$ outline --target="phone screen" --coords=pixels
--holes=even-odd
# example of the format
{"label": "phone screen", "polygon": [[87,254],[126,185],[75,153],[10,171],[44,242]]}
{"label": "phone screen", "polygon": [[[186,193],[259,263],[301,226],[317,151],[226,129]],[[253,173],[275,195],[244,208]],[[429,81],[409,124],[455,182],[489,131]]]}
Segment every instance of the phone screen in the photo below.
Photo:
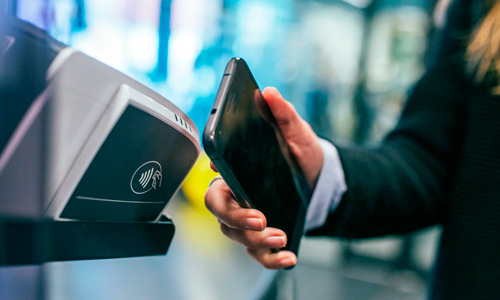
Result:
{"label": "phone screen", "polygon": [[[300,172],[290,150],[277,126],[269,108],[245,63],[240,61],[235,69],[231,83],[227,91],[224,105],[220,107],[220,117],[215,140],[219,140],[220,157],[223,162],[219,167],[216,160],[214,163],[218,168],[224,178],[233,177],[237,180],[226,180],[239,202],[247,202],[253,207],[263,212],[266,217],[268,226],[278,228],[286,232],[289,242],[285,248],[296,252],[302,232],[303,225],[308,198],[307,185]],[[224,174],[226,167],[231,174]]]}

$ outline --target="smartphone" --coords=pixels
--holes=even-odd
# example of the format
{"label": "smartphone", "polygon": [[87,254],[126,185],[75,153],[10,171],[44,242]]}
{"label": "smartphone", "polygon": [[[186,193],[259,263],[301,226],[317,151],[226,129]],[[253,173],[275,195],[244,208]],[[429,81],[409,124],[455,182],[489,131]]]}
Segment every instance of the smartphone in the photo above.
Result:
{"label": "smartphone", "polygon": [[216,98],[203,134],[203,143],[205,151],[232,191],[238,203],[243,207],[247,208],[251,207],[259,210],[266,216],[267,226],[281,229],[287,234],[287,244],[283,249],[292,251],[297,254],[303,231],[307,206],[310,198],[311,192],[292,152],[285,140],[258,86],[245,61],[240,58],[232,58],[227,65]]}

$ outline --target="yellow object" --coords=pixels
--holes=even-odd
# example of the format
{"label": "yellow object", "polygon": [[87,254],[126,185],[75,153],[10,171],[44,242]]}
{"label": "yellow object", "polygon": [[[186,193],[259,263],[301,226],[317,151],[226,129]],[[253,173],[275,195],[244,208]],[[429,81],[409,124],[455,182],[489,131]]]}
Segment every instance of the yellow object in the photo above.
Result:
{"label": "yellow object", "polygon": [[179,210],[176,211],[176,217],[175,221],[176,229],[176,234],[183,239],[184,242],[189,245],[191,249],[203,257],[213,259],[228,251],[237,244],[236,243],[232,243],[231,240],[224,236],[220,230],[220,226],[216,218],[212,215],[208,213],[208,209],[200,210],[194,208],[190,205],[183,203]]}
{"label": "yellow object", "polygon": [[186,178],[182,187],[182,191],[186,198],[193,207],[198,210],[204,212],[209,213],[205,206],[204,201],[204,196],[209,186],[211,180],[219,174],[213,171],[210,167],[210,160],[208,156],[203,152],[202,153]]}
{"label": "yellow object", "polygon": [[219,256],[226,251],[229,251],[234,244],[221,233],[219,224],[217,220],[206,208],[204,202],[204,196],[209,186],[210,181],[219,174],[210,169],[210,160],[207,155],[203,152],[186,178],[181,189],[188,204],[180,202],[177,207],[170,207],[176,211],[171,214],[176,216],[175,221],[179,236],[193,249],[197,249],[203,257],[212,259]]}

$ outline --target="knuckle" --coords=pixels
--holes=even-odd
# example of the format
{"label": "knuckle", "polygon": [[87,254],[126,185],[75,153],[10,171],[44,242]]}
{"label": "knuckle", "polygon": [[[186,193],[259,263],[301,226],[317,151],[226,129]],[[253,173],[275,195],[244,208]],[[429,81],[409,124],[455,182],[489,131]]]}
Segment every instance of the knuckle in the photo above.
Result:
{"label": "knuckle", "polygon": [[241,232],[240,230],[240,234],[238,237],[238,241],[246,247],[250,249],[256,249],[255,243],[251,235],[247,230],[242,230]]}
{"label": "knuckle", "polygon": [[263,248],[262,247],[262,243],[246,236],[244,241],[246,246],[250,248],[257,249]]}
{"label": "knuckle", "polygon": [[268,269],[275,269],[276,267],[274,263],[272,261],[268,260],[262,258],[259,262],[262,266]]}
{"label": "knuckle", "polygon": [[205,206],[209,211],[213,213],[214,205],[213,200],[208,194],[208,192],[205,196]]}
{"label": "knuckle", "polygon": [[242,218],[240,218],[237,211],[235,210],[228,210],[225,216],[225,219],[232,227],[237,228],[245,228],[241,225],[243,222]]}
{"label": "knuckle", "polygon": [[248,247],[254,249],[261,249],[266,248],[264,241],[264,237],[260,233],[249,230],[242,230],[243,234],[244,244]]}
{"label": "knuckle", "polygon": [[260,262],[256,253],[255,254],[255,249],[250,248],[246,248],[246,250],[247,254],[255,260],[260,263]]}
{"label": "knuckle", "polygon": [[230,228],[224,224],[225,223],[220,222],[220,229],[221,231],[225,236],[230,237]]}
{"label": "knuckle", "polygon": [[264,252],[267,250],[259,249],[247,248],[247,254],[251,257],[262,266],[265,268],[270,269],[276,269],[277,267],[276,263]]}

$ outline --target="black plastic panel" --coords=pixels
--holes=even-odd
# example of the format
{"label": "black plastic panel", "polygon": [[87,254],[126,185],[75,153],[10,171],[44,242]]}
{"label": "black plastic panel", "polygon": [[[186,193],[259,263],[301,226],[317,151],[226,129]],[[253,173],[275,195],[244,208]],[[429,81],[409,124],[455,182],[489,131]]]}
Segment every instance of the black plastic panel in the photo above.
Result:
{"label": "black plastic panel", "polygon": [[0,258],[0,266],[13,265],[37,264],[54,261],[101,259],[158,255],[166,255],[176,229],[169,219],[165,218],[157,223],[141,222],[116,222],[118,223],[95,221],[56,221],[16,220],[0,219],[0,245],[6,245]]}
{"label": "black plastic panel", "polygon": [[150,221],[156,219],[168,201],[172,197],[196,159],[197,151],[192,142],[184,135],[169,125],[133,106],[128,106],[100,149],[78,185],[63,211],[60,218],[87,220],[126,221]]}

